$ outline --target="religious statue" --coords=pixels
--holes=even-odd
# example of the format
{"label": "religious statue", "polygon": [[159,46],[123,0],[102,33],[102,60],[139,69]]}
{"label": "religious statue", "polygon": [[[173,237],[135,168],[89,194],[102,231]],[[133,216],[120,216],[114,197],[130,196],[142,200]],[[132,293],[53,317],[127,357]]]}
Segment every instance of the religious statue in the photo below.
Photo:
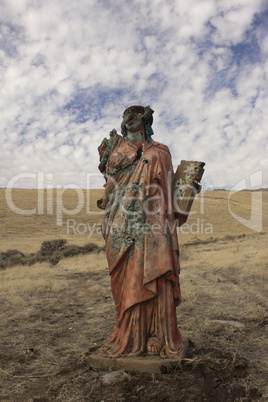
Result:
{"label": "religious statue", "polygon": [[106,210],[102,229],[106,244],[106,251],[111,279],[111,287],[115,305],[116,315],[115,326],[106,345],[106,353],[111,357],[148,355],[165,356],[179,356],[184,350],[188,341],[180,332],[177,325],[176,308],[181,302],[181,296],[179,280],[179,250],[176,226],[184,224],[188,216],[187,211],[174,210],[174,182],[172,185],[174,175],[170,152],[167,146],[152,140],[153,110],[148,106],[131,106],[124,110],[120,136],[114,128],[110,134],[110,139],[105,138],[99,148],[100,159],[99,170],[105,175],[106,183],[103,198],[97,202],[99,207]]}

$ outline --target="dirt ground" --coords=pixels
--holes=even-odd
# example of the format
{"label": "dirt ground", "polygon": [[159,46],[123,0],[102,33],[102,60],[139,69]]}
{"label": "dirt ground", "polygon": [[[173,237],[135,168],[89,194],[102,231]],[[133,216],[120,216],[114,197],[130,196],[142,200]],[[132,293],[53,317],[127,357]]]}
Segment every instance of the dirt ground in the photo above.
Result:
{"label": "dirt ground", "polygon": [[[190,338],[190,352],[175,371],[160,374],[125,372],[109,373],[91,368],[88,363],[89,355],[102,346],[113,327],[115,316],[105,253],[100,249],[87,254],[66,258],[62,257],[56,265],[49,261],[37,262],[31,266],[19,264],[0,270],[0,401],[214,401],[268,401],[268,338],[267,334],[268,322],[267,296],[268,284],[267,255],[268,233],[268,191],[254,192],[243,191],[233,195],[228,202],[228,191],[202,192],[195,201],[192,214],[185,229],[180,231],[179,238],[181,249],[181,282],[183,302],[177,309],[178,322],[182,334]],[[14,249],[26,254],[38,252],[44,241],[66,239],[68,244],[82,247],[90,242],[102,247],[104,243],[99,230],[102,216],[94,214],[96,201],[100,196],[100,191],[92,191],[90,195],[90,214],[84,205],[76,215],[64,213],[61,226],[57,226],[57,201],[64,200],[65,211],[76,207],[77,197],[74,190],[67,190],[59,199],[56,192],[43,191],[44,214],[21,215],[12,211],[5,201],[5,189],[0,189],[1,252]],[[247,227],[232,216],[230,210],[245,219],[251,219],[251,200],[262,203],[262,229],[258,232]],[[30,210],[37,207],[37,190],[13,190],[12,199],[17,207]],[[73,219],[72,228],[68,219]]]}

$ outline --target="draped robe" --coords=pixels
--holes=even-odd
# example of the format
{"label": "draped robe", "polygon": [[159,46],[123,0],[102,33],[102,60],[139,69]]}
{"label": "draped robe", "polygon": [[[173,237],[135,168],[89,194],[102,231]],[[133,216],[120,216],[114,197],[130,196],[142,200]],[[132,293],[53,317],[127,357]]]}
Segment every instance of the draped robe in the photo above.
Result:
{"label": "draped robe", "polygon": [[103,226],[103,233],[106,243],[106,252],[111,280],[111,287],[116,309],[116,321],[114,330],[108,339],[108,353],[115,356],[122,355],[138,355],[146,352],[148,340],[161,344],[162,351],[166,354],[177,354],[183,346],[184,340],[177,326],[176,307],[181,302],[179,279],[179,251],[176,227],[177,222],[184,223],[185,216],[176,216],[176,221],[172,202],[172,186],[173,170],[169,149],[164,145],[153,141],[149,143],[145,141],[141,144],[130,141],[116,134],[113,139],[113,143],[105,170],[107,182],[101,205],[106,208]]}

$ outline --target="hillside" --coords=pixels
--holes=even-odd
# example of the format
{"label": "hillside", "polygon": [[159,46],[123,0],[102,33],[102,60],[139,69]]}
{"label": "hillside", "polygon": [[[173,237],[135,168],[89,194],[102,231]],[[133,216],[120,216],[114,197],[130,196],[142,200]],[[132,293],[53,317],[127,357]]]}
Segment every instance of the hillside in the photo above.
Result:
{"label": "hillside", "polygon": [[[104,343],[114,324],[114,309],[105,253],[98,248],[87,254],[67,258],[63,257],[54,265],[48,261],[38,262],[33,265],[18,265],[0,270],[1,329],[0,348],[0,401],[130,401],[253,401],[264,401],[268,396],[266,381],[268,372],[267,341],[268,312],[267,307],[268,273],[267,264],[268,224],[268,192],[243,191],[232,195],[228,203],[229,192],[219,190],[200,194],[195,201],[187,225],[178,230],[181,253],[181,282],[183,301],[177,310],[178,321],[181,332],[191,340],[190,352],[177,371],[164,374],[120,372],[109,382],[104,372],[90,369],[87,357]],[[1,253],[14,248],[25,254],[36,253],[44,241],[65,239],[69,245],[84,247],[90,242],[101,248],[104,244],[100,230],[102,215],[97,213],[96,201],[101,195],[101,190],[91,190],[88,205],[77,204],[78,199],[74,190],[66,190],[64,194],[45,190],[39,197],[39,211],[43,209],[45,213],[26,216],[16,213],[9,208],[5,199],[5,189],[0,189]],[[38,191],[14,189],[12,193],[12,200],[17,208],[27,210],[38,208]],[[249,222],[252,210],[255,215],[262,213],[262,227],[259,233],[239,222],[236,217],[247,219],[247,225],[252,226],[255,222]],[[77,207],[82,209],[75,215],[62,214],[62,225],[57,227],[63,206],[67,211]],[[83,191],[85,201],[88,194]],[[235,217],[229,212],[228,205]]]}

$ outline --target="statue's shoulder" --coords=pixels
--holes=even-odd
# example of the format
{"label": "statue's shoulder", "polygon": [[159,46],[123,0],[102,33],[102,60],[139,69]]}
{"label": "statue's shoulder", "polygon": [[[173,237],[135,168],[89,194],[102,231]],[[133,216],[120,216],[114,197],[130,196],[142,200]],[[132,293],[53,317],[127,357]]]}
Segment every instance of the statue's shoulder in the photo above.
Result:
{"label": "statue's shoulder", "polygon": [[159,150],[164,151],[168,153],[170,156],[170,151],[168,147],[165,145],[161,143],[154,141],[152,141],[153,146],[157,147],[158,149]]}

